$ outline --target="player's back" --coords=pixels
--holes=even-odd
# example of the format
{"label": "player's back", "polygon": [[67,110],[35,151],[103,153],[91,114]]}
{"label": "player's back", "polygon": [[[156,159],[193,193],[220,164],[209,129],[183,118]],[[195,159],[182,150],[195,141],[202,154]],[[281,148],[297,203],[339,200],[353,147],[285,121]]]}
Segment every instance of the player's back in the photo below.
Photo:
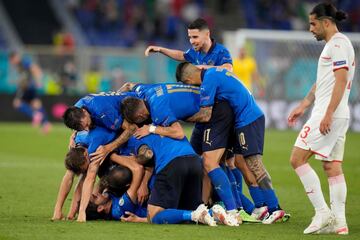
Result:
{"label": "player's back", "polygon": [[195,155],[194,151],[186,137],[180,140],[154,134],[151,134],[147,136],[135,141],[137,141],[136,146],[137,150],[141,145],[145,144],[151,148],[154,153],[155,167],[155,172],[157,173],[161,171],[164,167],[174,159],[181,156],[191,155]]}
{"label": "player's back", "polygon": [[101,145],[105,145],[111,142],[115,139],[116,135],[115,132],[114,132],[102,127],[94,127],[96,128],[89,130],[91,131],[80,131],[76,133],[75,139],[75,143],[83,146],[87,148],[88,149],[88,153],[90,154],[96,151],[97,148]]}
{"label": "player's back", "polygon": [[200,88],[195,86],[180,84],[160,84],[145,93],[145,100],[148,102],[152,119],[155,124],[166,126],[177,120],[184,120],[198,112],[200,108]]}
{"label": "player's back", "polygon": [[90,114],[96,125],[105,127],[111,130],[117,131],[117,130],[121,129],[122,124],[123,120],[120,113],[120,109],[121,101],[125,98],[129,96],[136,96],[136,94],[134,93],[106,92],[108,93],[90,94],[79,100],[75,105],[77,107],[83,107],[88,110]]}
{"label": "player's back", "polygon": [[[237,128],[244,126],[252,122],[258,118],[263,115],[263,113],[257,104],[252,94],[241,82],[233,73],[221,68],[212,68],[207,70],[206,70],[203,76],[203,81],[201,87],[202,95],[201,106],[209,105],[208,103],[209,99],[212,99],[211,105],[216,100],[223,100],[228,101],[233,109],[235,116],[235,123]],[[211,89],[211,92],[208,90]]]}

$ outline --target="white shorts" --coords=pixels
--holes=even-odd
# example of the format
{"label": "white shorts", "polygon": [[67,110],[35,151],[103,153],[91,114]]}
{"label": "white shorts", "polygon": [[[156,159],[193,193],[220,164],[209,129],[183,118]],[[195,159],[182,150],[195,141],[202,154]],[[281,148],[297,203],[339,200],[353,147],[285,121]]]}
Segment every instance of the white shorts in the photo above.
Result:
{"label": "white shorts", "polygon": [[315,158],[319,160],[332,161],[342,161],[343,159],[345,143],[346,135],[347,130],[349,126],[349,119],[338,118],[334,118],[330,128],[330,132],[326,135],[322,135],[319,129],[322,118],[321,116],[312,116],[305,124],[299,134],[296,140],[295,146],[305,150],[310,150],[315,154]]}

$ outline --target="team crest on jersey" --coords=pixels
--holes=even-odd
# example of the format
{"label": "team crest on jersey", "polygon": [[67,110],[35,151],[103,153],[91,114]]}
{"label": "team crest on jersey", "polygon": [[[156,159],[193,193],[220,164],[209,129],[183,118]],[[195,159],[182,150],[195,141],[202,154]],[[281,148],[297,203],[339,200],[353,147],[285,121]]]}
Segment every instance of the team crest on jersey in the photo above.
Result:
{"label": "team crest on jersey", "polygon": [[341,60],[343,61],[339,61],[333,62],[333,66],[338,66],[346,64],[346,60]]}
{"label": "team crest on jersey", "polygon": [[119,202],[119,206],[123,206],[124,204],[124,200],[122,196],[121,199],[120,197],[118,204]]}

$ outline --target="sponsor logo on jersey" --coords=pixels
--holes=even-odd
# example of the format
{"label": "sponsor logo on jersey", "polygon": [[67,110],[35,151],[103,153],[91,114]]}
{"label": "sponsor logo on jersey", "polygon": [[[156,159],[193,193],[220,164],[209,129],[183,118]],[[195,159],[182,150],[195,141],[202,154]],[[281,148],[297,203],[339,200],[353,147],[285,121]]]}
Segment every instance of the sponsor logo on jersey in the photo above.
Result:
{"label": "sponsor logo on jersey", "polygon": [[333,62],[333,66],[338,66],[346,64],[346,60],[341,60],[343,61],[339,61]]}

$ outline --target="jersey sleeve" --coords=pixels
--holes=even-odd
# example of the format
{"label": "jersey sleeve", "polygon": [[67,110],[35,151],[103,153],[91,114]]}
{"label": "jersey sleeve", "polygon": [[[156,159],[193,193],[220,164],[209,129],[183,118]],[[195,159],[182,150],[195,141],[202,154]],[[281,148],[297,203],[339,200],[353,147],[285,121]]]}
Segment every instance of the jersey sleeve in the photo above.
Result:
{"label": "jersey sleeve", "polygon": [[218,63],[215,65],[220,66],[221,66],[221,65],[229,63],[229,64],[233,65],[233,62],[229,51],[225,48],[220,52],[218,59]]}
{"label": "jersey sleeve", "polygon": [[88,138],[89,132],[87,131],[78,131],[75,136],[74,140],[76,145],[80,145],[86,147],[88,147]]}
{"label": "jersey sleeve", "polygon": [[96,151],[99,146],[101,145],[105,145],[111,142],[115,137],[116,136],[115,133],[102,128],[97,127],[96,129],[92,130],[91,131],[89,134],[89,140],[88,153],[90,154]]}
{"label": "jersey sleeve", "polygon": [[184,57],[186,61],[191,63],[194,64],[195,64],[194,54],[195,54],[194,50],[191,48],[189,49],[185,52],[184,53]]}
{"label": "jersey sleeve", "polygon": [[116,220],[120,220],[122,216],[124,216],[126,211],[128,211],[134,213],[135,213],[136,208],[136,204],[133,203],[127,193],[125,193],[119,198],[112,198],[112,211],[111,209],[112,218]]}
{"label": "jersey sleeve", "polygon": [[348,46],[347,42],[343,39],[339,38],[336,38],[331,44],[331,56],[333,67],[333,71],[344,68],[347,70],[349,69],[350,60],[348,56]]}
{"label": "jersey sleeve", "polygon": [[217,88],[217,82],[215,78],[214,80],[211,73],[207,73],[204,77],[200,89],[200,107],[204,107],[211,106],[213,105],[215,101],[215,97]]}

